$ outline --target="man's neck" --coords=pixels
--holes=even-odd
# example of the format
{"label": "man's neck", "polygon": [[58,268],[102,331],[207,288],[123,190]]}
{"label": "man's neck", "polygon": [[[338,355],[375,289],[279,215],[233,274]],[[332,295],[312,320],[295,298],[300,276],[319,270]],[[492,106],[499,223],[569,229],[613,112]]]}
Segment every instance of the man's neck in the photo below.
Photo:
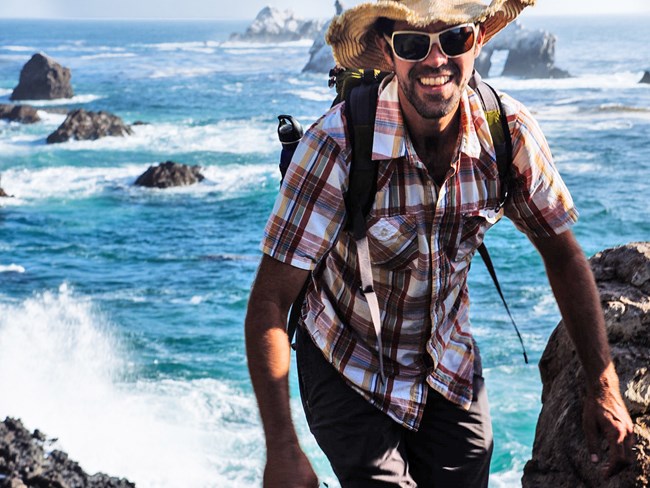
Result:
{"label": "man's neck", "polygon": [[454,112],[440,118],[432,119],[423,119],[409,103],[403,104],[400,99],[404,121],[414,148],[418,156],[428,169],[429,173],[438,186],[442,185],[447,173],[457,154],[460,128],[460,106]]}

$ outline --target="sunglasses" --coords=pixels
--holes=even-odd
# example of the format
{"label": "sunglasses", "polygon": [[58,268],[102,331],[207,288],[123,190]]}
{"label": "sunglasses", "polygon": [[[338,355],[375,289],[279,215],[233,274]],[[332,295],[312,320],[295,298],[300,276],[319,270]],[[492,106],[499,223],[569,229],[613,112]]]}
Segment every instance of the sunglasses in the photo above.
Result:
{"label": "sunglasses", "polygon": [[433,43],[437,43],[444,55],[448,57],[458,57],[468,52],[474,47],[477,36],[477,25],[469,23],[452,27],[436,33],[430,33],[419,31],[394,31],[391,36],[384,35],[387,41],[391,46],[396,56],[400,59],[412,62],[418,62],[426,59],[431,51]]}

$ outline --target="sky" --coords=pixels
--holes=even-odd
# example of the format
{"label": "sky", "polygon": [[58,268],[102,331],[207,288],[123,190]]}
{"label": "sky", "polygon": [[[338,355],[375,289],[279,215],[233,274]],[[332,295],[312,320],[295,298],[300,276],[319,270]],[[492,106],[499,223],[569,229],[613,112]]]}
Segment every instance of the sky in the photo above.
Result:
{"label": "sky", "polygon": [[[85,0],[0,0],[0,18],[85,18],[140,19],[199,19],[252,20],[263,7],[269,5],[282,10],[289,9],[301,18],[328,18],[334,15],[334,0],[148,0],[113,0],[107,1]],[[641,14],[650,15],[650,0],[537,0],[537,6],[526,9],[525,15],[578,15],[586,13],[603,15],[612,14]],[[345,8],[361,3],[363,0],[341,0]]]}

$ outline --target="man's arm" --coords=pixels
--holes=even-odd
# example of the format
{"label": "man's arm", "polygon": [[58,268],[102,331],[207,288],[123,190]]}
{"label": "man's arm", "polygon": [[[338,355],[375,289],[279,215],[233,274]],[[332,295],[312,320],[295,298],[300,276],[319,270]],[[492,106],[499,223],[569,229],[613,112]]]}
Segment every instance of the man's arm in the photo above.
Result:
{"label": "man's arm", "polygon": [[604,475],[610,476],[632,461],[633,425],[620,393],[619,381],[612,362],[599,296],[594,278],[585,256],[571,231],[567,231],[557,236],[531,239],[543,258],[550,283],[565,325],[575,347],[586,376],[586,397],[583,409],[583,427],[592,461],[598,463],[599,432],[605,437],[609,445],[609,462]]}
{"label": "man's arm", "polygon": [[264,477],[264,488],[282,488],[289,487],[314,488],[318,486],[318,480],[306,456],[301,450],[291,417],[288,378],[290,359],[290,347],[286,331],[287,313],[309,275],[308,271],[285,264],[265,255],[262,260],[250,295],[245,325],[246,349],[249,369],[260,412],[266,438],[267,462]]}

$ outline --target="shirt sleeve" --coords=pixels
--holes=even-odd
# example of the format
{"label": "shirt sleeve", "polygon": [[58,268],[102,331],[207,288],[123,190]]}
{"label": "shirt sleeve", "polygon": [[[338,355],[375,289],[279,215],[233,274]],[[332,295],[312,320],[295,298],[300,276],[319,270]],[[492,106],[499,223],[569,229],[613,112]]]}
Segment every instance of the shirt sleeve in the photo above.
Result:
{"label": "shirt sleeve", "polygon": [[325,121],[321,120],[309,129],[302,138],[294,154],[272,212],[266,225],[261,246],[261,251],[280,261],[302,269],[312,270],[334,243],[342,227],[345,216],[344,196],[348,182],[348,167],[343,156],[344,151],[334,138],[323,128]]}
{"label": "shirt sleeve", "polygon": [[505,215],[512,220],[516,227],[530,237],[548,237],[560,234],[570,228],[578,220],[578,214],[571,196],[554,163],[546,140],[538,124],[526,108],[508,96],[504,101],[505,106],[516,106],[515,115],[508,115],[513,145],[513,180],[510,188],[511,196],[505,205]]}

